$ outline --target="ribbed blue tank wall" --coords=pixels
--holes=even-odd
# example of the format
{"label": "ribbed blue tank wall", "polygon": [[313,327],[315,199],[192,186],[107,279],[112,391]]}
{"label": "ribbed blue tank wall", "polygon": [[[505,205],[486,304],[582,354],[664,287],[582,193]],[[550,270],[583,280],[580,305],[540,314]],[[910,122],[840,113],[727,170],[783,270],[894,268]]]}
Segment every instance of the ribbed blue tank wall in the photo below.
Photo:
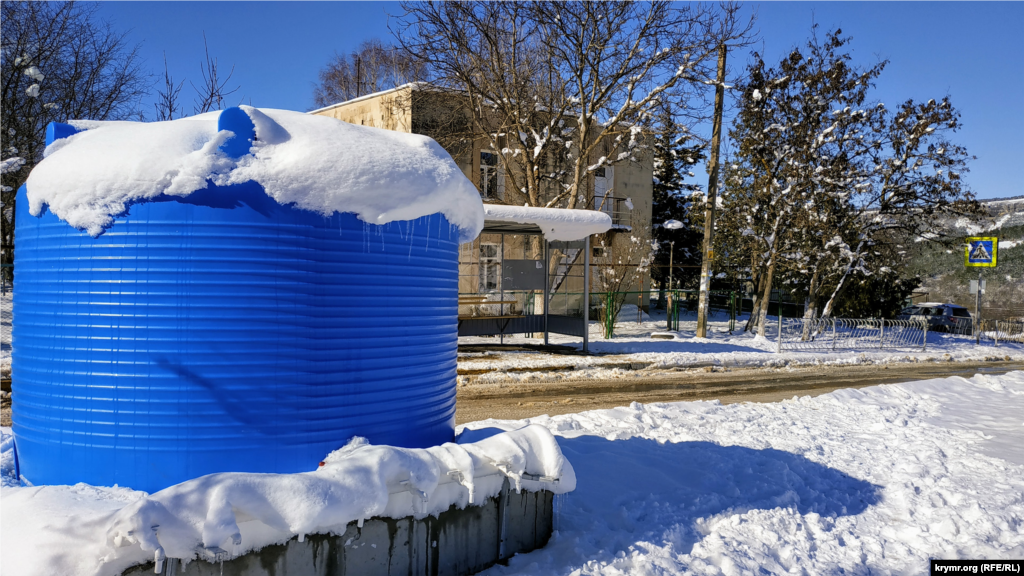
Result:
{"label": "ribbed blue tank wall", "polygon": [[349,213],[327,217],[277,204],[255,183],[136,204],[99,238],[92,238],[46,212],[41,218],[30,215],[23,188],[17,202],[13,351],[13,425],[22,476],[34,484],[116,484],[151,492],[200,475],[221,471],[290,472],[314,470],[325,455],[358,434],[375,443],[419,448],[451,441],[454,429],[457,331],[458,232],[441,214],[382,226],[365,224]]}

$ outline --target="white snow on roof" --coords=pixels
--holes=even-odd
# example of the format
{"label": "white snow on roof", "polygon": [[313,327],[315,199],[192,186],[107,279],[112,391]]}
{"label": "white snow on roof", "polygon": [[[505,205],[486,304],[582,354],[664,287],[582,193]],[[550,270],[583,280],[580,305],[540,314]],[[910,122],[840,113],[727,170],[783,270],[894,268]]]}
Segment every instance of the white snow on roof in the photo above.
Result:
{"label": "white snow on roof", "polygon": [[476,238],[484,222],[480,195],[444,149],[429,137],[353,125],[328,117],[296,112],[241,106],[255,123],[257,139],[248,154],[234,161],[218,149],[233,133],[217,130],[218,112],[161,123],[72,121],[81,132],[48,146],[45,159],[30,173],[27,184],[31,213],[38,215],[46,204],[55,215],[77,228],[98,236],[132,203],[161,195],[184,196],[206,187],[208,180],[219,186],[256,181],[279,203],[327,215],[337,212],[352,212],[365,222],[376,224],[408,220],[440,212],[459,229],[463,242]]}
{"label": "white snow on roof", "polygon": [[484,204],[484,217],[486,221],[504,222],[537,225],[542,231],[547,241],[569,241],[582,239],[591,235],[605,232],[612,227],[611,217],[606,213],[590,210],[524,207]]}
{"label": "white snow on roof", "polygon": [[326,106],[309,112],[309,114],[316,114],[342,106],[367,100],[379,97],[383,95],[398,92],[406,89],[417,90],[428,85],[428,83],[419,81],[420,82],[412,82],[400,85],[395,87],[372,93],[367,94]]}
{"label": "white snow on roof", "polygon": [[86,485],[19,487],[5,474],[13,474],[13,443],[9,428],[3,428],[3,540],[5,549],[0,566],[4,574],[33,575],[96,576],[119,574],[129,567],[159,558],[193,559],[207,551],[225,550],[233,557],[305,534],[343,533],[349,522],[375,517],[405,518],[437,515],[453,506],[478,505],[499,493],[506,477],[517,490],[549,490],[559,495],[575,489],[576,479],[572,466],[563,456],[551,431],[541,426],[524,426],[494,435],[471,432],[459,438],[467,443],[449,443],[421,450],[369,445],[360,437],[327,456],[317,471],[292,474],[218,473],[190,480],[149,495],[123,487],[95,487]]}

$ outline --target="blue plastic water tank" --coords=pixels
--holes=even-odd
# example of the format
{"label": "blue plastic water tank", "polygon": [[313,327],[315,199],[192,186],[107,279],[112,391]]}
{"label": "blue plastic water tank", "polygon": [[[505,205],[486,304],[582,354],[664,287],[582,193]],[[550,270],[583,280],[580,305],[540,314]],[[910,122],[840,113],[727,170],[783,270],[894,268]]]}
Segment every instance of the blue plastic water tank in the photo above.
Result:
{"label": "blue plastic water tank", "polygon": [[351,214],[322,215],[277,204],[256,182],[135,204],[97,239],[47,213],[31,216],[23,187],[17,202],[13,345],[13,424],[22,475],[33,484],[117,484],[151,492],[210,472],[233,471],[289,473],[316,469],[319,460],[357,434],[375,443],[420,448],[452,440],[454,429],[457,331],[458,232],[441,214],[379,226],[364,223]]}

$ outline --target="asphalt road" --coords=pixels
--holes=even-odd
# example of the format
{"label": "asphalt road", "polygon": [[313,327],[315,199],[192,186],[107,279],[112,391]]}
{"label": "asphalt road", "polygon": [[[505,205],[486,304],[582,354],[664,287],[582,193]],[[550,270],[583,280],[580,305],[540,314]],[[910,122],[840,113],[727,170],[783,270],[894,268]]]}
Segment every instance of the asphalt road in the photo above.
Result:
{"label": "asphalt road", "polygon": [[989,361],[985,362],[927,363],[898,365],[837,366],[775,369],[770,368],[713,370],[709,368],[674,372],[664,372],[628,379],[496,384],[461,386],[458,391],[456,420],[458,424],[491,418],[502,419],[520,419],[544,414],[554,415],[627,405],[634,401],[645,403],[718,399],[723,403],[746,402],[773,402],[798,396],[815,396],[835,390],[953,376],[969,377],[979,373],[1000,374],[1015,370],[1024,370],[1024,362]]}

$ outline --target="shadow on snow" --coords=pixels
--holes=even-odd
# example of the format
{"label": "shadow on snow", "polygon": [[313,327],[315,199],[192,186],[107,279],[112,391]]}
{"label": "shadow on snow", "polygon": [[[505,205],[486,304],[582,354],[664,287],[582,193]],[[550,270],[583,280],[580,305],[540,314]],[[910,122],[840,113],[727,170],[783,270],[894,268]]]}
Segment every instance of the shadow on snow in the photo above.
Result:
{"label": "shadow on snow", "polygon": [[[702,529],[703,519],[722,514],[742,514],[752,510],[792,509],[801,514],[813,513],[829,518],[859,514],[881,501],[880,487],[792,453],[773,449],[756,449],[698,441],[663,444],[653,440],[638,438],[612,440],[594,436],[557,439],[563,452],[576,469],[577,490],[556,498],[556,528],[561,536],[547,548],[556,557],[573,556],[572,549],[602,550],[601,556],[579,560],[614,561],[616,555],[642,542],[671,547],[674,554],[688,554],[705,535]],[[465,432],[462,441],[475,441],[501,430],[491,428]],[[589,540],[588,545],[579,546],[579,540]]]}

